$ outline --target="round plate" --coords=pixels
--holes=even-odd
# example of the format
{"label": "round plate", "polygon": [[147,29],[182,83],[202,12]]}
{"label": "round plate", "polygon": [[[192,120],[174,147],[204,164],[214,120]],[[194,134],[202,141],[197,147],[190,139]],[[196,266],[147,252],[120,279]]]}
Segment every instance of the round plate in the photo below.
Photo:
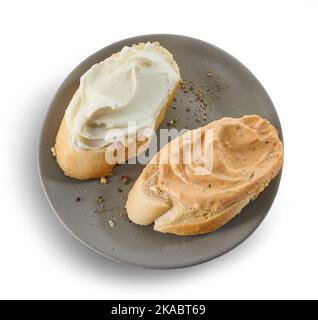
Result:
{"label": "round plate", "polygon": [[[122,48],[139,42],[158,41],[172,53],[179,66],[183,80],[189,88],[192,82],[198,87],[208,89],[207,107],[205,111],[197,111],[199,102],[195,101],[196,97],[192,92],[180,88],[161,128],[167,128],[169,120],[178,119],[175,126],[180,129],[186,127],[190,129],[199,127],[209,122],[225,116],[238,117],[248,114],[257,114],[269,120],[278,129],[281,139],[282,135],[280,123],[274,107],[267,93],[251,72],[232,56],[212,45],[196,39],[175,35],[147,35],[128,39],[110,45],[90,56],[69,74],[58,90],[50,106],[44,122],[39,144],[39,168],[42,184],[49,202],[63,225],[79,240],[95,251],[114,260],[151,268],[176,268],[194,265],[213,259],[229,251],[250,236],[263,220],[270,208],[278,189],[280,178],[280,173],[261,194],[258,198],[243,209],[241,213],[220,229],[210,234],[185,237],[159,233],[153,230],[151,226],[143,227],[131,223],[126,216],[124,208],[127,194],[144,167],[139,164],[126,164],[118,166],[113,170],[113,174],[107,185],[101,185],[98,180],[78,181],[64,176],[51,153],[51,148],[54,144],[56,134],[68,103],[79,85],[80,76],[94,64],[103,60]],[[121,176],[130,176],[131,182],[125,185],[121,182]],[[104,197],[103,207],[95,201],[98,196]],[[115,223],[112,229],[109,220]],[[75,201],[78,196],[81,201]]]}

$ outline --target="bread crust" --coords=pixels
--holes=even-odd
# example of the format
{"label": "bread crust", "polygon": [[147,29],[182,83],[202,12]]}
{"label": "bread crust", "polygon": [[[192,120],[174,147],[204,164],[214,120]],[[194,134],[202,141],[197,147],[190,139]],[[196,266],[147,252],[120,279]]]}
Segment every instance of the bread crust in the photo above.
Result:
{"label": "bread crust", "polygon": [[199,221],[195,224],[190,224],[163,226],[154,225],[154,230],[164,233],[172,233],[178,235],[193,235],[204,234],[212,232],[216,230],[224,225],[241,212],[244,207],[251,201],[255,199],[266,187],[262,187],[262,188],[251,194],[246,197],[240,201],[237,202],[211,218],[205,221],[201,222]]}
{"label": "bread crust", "polygon": [[134,223],[142,225],[148,225],[158,218],[164,213],[171,207],[171,203],[168,201],[159,197],[155,197],[147,192],[148,182],[148,177],[152,175],[156,170],[156,165],[148,164],[141,174],[137,179],[133,187],[130,191],[128,195],[128,200],[126,206],[129,216],[129,217]]}
{"label": "bread crust", "polygon": [[106,163],[105,158],[105,149],[91,150],[77,150],[71,147],[69,140],[69,130],[66,123],[65,117],[64,116],[57,134],[55,146],[56,160],[66,176],[81,180],[84,180],[92,178],[104,177],[109,174],[114,166]]}
{"label": "bread crust", "polygon": [[[70,133],[66,123],[65,115],[62,120],[57,134],[54,148],[57,162],[66,176],[80,180],[84,180],[104,177],[110,174],[115,165],[107,163],[105,159],[105,148],[93,150],[77,150],[69,144]],[[165,118],[165,114],[171,103],[181,82],[181,79],[173,89],[168,98],[164,106],[162,106],[160,113],[157,118],[155,126],[156,131]],[[158,47],[163,54],[172,56],[170,52],[157,43]],[[147,141],[140,142],[136,141],[137,151],[137,155],[140,149]],[[141,50],[144,47],[145,43],[140,43],[138,44],[132,46]],[[179,72],[177,63],[173,59],[172,64],[173,68]],[[128,153],[126,148],[125,157],[126,161],[128,158]],[[118,52],[113,55],[119,54]]]}

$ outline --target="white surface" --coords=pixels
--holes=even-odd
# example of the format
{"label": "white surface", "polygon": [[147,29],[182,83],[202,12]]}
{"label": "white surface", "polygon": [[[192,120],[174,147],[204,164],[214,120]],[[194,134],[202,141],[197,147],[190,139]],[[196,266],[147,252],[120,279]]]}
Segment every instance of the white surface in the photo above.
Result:
{"label": "white surface", "polygon": [[[189,1],[82,1],[30,1],[7,1],[0,4],[1,57],[0,62],[1,113],[2,143],[0,162],[2,170],[0,182],[1,186],[0,277],[0,298],[95,298],[99,299],[122,298],[165,298],[169,299],[198,298],[206,299],[227,298],[318,298],[318,250],[317,183],[317,123],[318,109],[317,102],[318,46],[317,42],[318,20],[318,1]],[[251,70],[266,88],[276,107],[283,126],[285,142],[285,165],[280,190],[270,213],[261,226],[247,241],[233,251],[214,261],[183,270],[164,271],[144,270],[110,262],[85,248],[67,233],[51,211],[39,184],[37,172],[37,141],[41,124],[50,100],[63,79],[76,65],[93,52],[115,41],[128,37],[149,33],[172,33],[188,35],[208,41],[231,53]]]}

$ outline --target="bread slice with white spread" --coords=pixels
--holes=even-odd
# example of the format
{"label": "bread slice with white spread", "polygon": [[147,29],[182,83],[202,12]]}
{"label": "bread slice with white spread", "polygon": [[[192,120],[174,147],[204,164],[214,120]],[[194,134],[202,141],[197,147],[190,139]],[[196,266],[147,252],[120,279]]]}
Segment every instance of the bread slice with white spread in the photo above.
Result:
{"label": "bread slice with white spread", "polygon": [[[70,102],[57,134],[54,149],[57,161],[66,176],[82,180],[103,177],[111,173],[112,169],[118,162],[114,161],[109,161],[107,157],[120,142],[124,149],[124,158],[121,162],[137,155],[147,147],[153,133],[163,121],[181,80],[178,66],[171,53],[157,42],[152,43],[148,42],[126,47],[103,61],[94,65],[81,77],[79,87]],[[129,144],[136,142],[136,147],[132,153],[128,151]]]}
{"label": "bread slice with white spread", "polygon": [[[126,205],[128,216],[135,224],[146,225],[154,223],[154,229],[161,232],[182,235],[204,234],[216,230],[238,214],[250,201],[255,199],[278,173],[281,169],[283,164],[283,145],[278,136],[277,130],[266,120],[256,115],[248,115],[241,118],[223,118],[213,122],[204,127],[190,131],[172,141],[159,151],[149,164],[145,168],[130,191]],[[200,144],[205,146],[200,150],[196,147]]]}

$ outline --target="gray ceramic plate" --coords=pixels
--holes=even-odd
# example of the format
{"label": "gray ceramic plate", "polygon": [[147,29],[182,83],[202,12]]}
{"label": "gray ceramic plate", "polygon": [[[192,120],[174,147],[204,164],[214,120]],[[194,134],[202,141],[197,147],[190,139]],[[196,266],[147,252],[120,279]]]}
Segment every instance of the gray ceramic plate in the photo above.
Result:
{"label": "gray ceramic plate", "polygon": [[[87,58],[69,74],[58,90],[50,106],[44,122],[39,144],[39,171],[44,190],[53,209],[64,226],[79,240],[95,251],[114,260],[151,268],[175,268],[195,265],[215,258],[229,251],[250,236],[263,220],[270,208],[278,189],[280,176],[276,177],[259,197],[251,203],[236,217],[223,227],[213,233],[205,235],[185,237],[163,234],[153,231],[152,227],[142,227],[129,222],[123,214],[126,196],[143,167],[139,165],[126,164],[116,167],[107,185],[100,185],[97,180],[87,181],[78,181],[65,177],[52,156],[50,149],[54,142],[57,131],[65,110],[79,83],[80,76],[94,64],[106,58],[126,45],[130,46],[134,43],[150,41],[158,41],[172,53],[179,65],[182,76],[189,88],[193,80],[196,86],[201,86],[207,93],[206,101],[208,105],[205,110],[197,111],[198,103],[194,94],[179,89],[176,98],[167,114],[166,120],[161,127],[166,128],[168,120],[179,119],[176,124],[177,128],[187,127],[191,129],[225,116],[238,117],[247,114],[257,114],[269,120],[278,130],[282,139],[281,126],[275,109],[267,93],[255,77],[238,61],[230,55],[208,43],[188,37],[173,35],[150,35],[127,39],[108,46]],[[105,212],[101,213],[96,212],[100,207],[95,198],[101,195],[105,199],[104,206]],[[129,176],[133,180],[127,185],[123,185],[120,181],[121,176]],[[114,221],[115,225],[112,229],[109,225],[109,220]],[[74,201],[78,197],[82,199],[78,202]],[[118,186],[123,192],[117,191]]]}

